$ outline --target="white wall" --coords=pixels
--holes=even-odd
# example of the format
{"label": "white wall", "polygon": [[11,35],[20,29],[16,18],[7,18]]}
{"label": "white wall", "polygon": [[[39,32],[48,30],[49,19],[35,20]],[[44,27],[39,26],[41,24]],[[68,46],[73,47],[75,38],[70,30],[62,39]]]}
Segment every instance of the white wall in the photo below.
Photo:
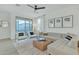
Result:
{"label": "white wall", "polygon": [[[52,10],[54,9],[52,7],[51,11],[48,12],[45,17],[45,23],[44,21],[45,25],[43,26],[45,26],[44,31],[47,32],[52,32],[61,33],[65,33],[69,32],[70,33],[74,33],[79,35],[79,7],[78,6],[74,6],[74,5],[70,7],[68,7],[60,8],[56,10]],[[29,17],[27,13],[27,15],[19,13],[15,13],[17,12],[13,13],[3,12],[5,11],[2,12],[1,10],[0,14],[0,18],[3,20],[8,20],[9,22],[9,27],[4,29],[5,28],[0,28],[0,39],[5,38],[11,37],[11,39],[15,39],[15,16],[19,16],[27,18],[28,17]],[[48,19],[57,17],[66,16],[68,15],[73,15],[73,20],[74,24],[73,22],[73,28],[48,28]]]}
{"label": "white wall", "polygon": [[8,12],[0,11],[0,20],[4,21],[2,20],[7,21],[8,21],[9,25],[9,26],[5,28],[1,27],[0,28],[0,39],[9,38],[10,38],[10,14]]}
{"label": "white wall", "polygon": [[[52,10],[51,12],[48,12],[50,13],[46,15],[45,22],[45,31],[49,32],[62,33],[71,33],[78,34],[79,36],[79,7],[77,6],[73,6],[71,7],[65,7],[67,8],[63,7],[65,8],[61,8],[57,10],[53,10],[55,11]],[[73,28],[48,28],[48,19],[53,18],[65,16],[69,16],[67,15],[73,15]]]}

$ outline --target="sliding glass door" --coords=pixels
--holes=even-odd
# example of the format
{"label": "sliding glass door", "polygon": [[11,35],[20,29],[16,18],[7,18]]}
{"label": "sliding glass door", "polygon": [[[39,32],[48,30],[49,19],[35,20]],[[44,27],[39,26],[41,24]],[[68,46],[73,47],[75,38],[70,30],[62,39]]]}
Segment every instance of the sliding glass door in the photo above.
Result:
{"label": "sliding glass door", "polygon": [[28,19],[26,22],[25,20],[25,30],[26,32],[31,31],[29,29],[30,23]]}
{"label": "sliding glass door", "polygon": [[18,17],[16,17],[16,31],[17,35],[19,33],[24,33],[26,35],[27,32],[32,31],[32,20],[30,19]]}
{"label": "sliding glass door", "polygon": [[21,20],[16,20],[16,32],[25,32],[25,21],[20,19]]}

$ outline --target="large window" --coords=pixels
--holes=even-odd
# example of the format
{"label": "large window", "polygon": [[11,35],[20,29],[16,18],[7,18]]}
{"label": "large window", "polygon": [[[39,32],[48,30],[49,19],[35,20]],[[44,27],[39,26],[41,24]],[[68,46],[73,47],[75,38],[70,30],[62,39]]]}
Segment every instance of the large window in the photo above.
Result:
{"label": "large window", "polygon": [[32,21],[33,20],[24,18],[18,17],[16,17],[16,32],[25,32],[32,31]]}
{"label": "large window", "polygon": [[35,23],[36,25],[35,30],[36,28],[37,32],[44,32],[45,30],[45,22],[44,24],[45,19],[45,15],[41,16],[35,18],[36,23]]}

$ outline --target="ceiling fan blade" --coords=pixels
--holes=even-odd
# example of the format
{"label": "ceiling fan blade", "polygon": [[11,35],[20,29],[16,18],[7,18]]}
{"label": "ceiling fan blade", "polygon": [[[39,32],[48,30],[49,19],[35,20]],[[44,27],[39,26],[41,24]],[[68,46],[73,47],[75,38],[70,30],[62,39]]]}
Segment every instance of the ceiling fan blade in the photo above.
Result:
{"label": "ceiling fan blade", "polygon": [[45,7],[39,7],[36,9],[45,9]]}
{"label": "ceiling fan blade", "polygon": [[26,5],[29,7],[34,8],[34,7],[30,5]]}
{"label": "ceiling fan blade", "polygon": [[35,5],[35,8],[37,8],[37,5]]}
{"label": "ceiling fan blade", "polygon": [[20,4],[16,4],[16,6],[22,6]]}

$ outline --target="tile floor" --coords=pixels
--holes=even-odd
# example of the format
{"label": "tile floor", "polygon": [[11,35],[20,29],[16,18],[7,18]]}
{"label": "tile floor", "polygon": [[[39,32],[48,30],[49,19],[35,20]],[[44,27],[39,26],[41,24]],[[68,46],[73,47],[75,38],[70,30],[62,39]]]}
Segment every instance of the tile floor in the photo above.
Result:
{"label": "tile floor", "polygon": [[28,39],[24,40],[16,41],[16,43],[14,43],[10,40],[12,39],[3,39],[1,40],[0,41],[0,55],[46,55],[47,51],[42,52],[42,51],[39,50],[34,47],[33,47],[32,43],[33,39],[26,40]]}
{"label": "tile floor", "polygon": [[0,41],[0,55],[18,55],[18,53],[11,40],[9,39],[3,39],[1,40]]}

